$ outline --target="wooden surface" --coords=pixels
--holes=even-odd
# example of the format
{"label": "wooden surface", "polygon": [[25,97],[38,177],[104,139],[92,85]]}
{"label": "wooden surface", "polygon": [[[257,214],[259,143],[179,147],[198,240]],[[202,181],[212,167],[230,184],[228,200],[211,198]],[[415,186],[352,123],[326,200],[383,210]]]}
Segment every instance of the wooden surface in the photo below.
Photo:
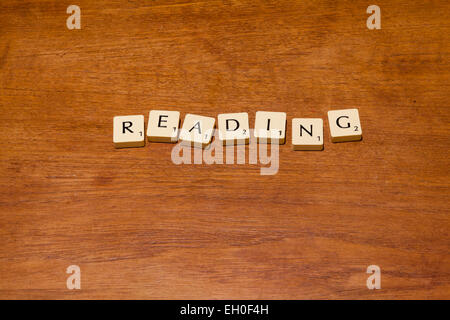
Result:
{"label": "wooden surface", "polygon": [[[225,299],[396,298],[450,299],[449,181],[450,177],[449,1],[295,1],[291,0],[165,1],[95,1],[1,0],[0,5],[0,259],[0,298],[64,298]],[[142,149],[115,150],[112,143],[112,120],[115,115],[144,114],[147,122],[150,109],[180,110],[182,119],[187,112],[216,117],[220,112],[248,112],[252,126],[256,110],[288,112],[287,144],[280,147],[280,169],[276,176],[260,176],[260,165],[176,165],[171,162],[172,144],[148,144]],[[325,150],[321,152],[292,152],[289,126],[293,117],[323,117],[325,128]],[[327,110],[358,107],[363,131],[363,142],[331,144],[326,114]],[[81,267],[81,290],[67,290],[65,269],[72,263]],[[66,7],[71,4],[80,5],[82,30],[66,29]],[[368,30],[366,9],[371,3],[381,6],[382,30]],[[381,290],[366,289],[366,268],[373,264],[381,266]]]}

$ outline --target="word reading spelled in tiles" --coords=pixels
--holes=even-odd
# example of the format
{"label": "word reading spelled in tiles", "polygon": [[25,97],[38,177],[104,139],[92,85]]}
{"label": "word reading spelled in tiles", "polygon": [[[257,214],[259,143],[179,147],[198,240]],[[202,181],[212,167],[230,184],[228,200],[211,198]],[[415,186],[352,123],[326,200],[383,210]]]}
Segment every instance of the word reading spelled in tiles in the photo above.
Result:
{"label": "word reading spelled in tiles", "polygon": [[149,117],[147,129],[147,137],[149,142],[159,142],[174,143],[178,141],[178,132],[180,120],[180,112],[176,111],[153,110],[149,112]]}
{"label": "word reading spelled in tiles", "polygon": [[114,117],[113,122],[113,143],[116,148],[141,147],[145,145],[144,132],[144,115],[132,115],[130,116],[118,116]]}
{"label": "word reading spelled in tiles", "polygon": [[273,112],[257,111],[256,114],[254,135],[257,139],[258,143],[271,143],[272,141],[276,143],[283,144],[285,143],[286,123],[286,113],[282,112]]}
{"label": "word reading spelled in tiles", "polygon": [[248,115],[248,113],[230,113],[226,114],[218,114],[218,124],[219,138],[223,143],[225,145],[230,145],[237,144],[235,145],[245,144],[249,144],[250,133]]}
{"label": "word reading spelled in tiles", "polygon": [[[190,114],[186,115],[180,132],[179,133],[180,113],[176,111],[152,110],[149,114],[147,133],[148,141],[153,142],[166,142],[173,143],[178,141],[178,136],[184,145],[204,148],[212,141],[215,125],[215,118]],[[357,141],[362,140],[362,131],[358,109],[345,109],[328,111],[329,124],[332,142]],[[323,120],[319,118],[293,118],[292,123],[292,140],[293,150],[323,150],[324,146],[323,137]],[[286,139],[286,112],[272,112],[258,111],[255,118],[254,135],[259,143],[272,143],[284,144]],[[132,116],[114,116],[114,132],[113,141],[116,148],[135,147],[145,146],[144,133],[144,118],[141,114]],[[248,113],[230,113],[218,115],[219,140],[225,145],[249,144],[250,134]]]}
{"label": "word reading spelled in tiles", "polygon": [[180,139],[183,145],[197,147],[205,147],[210,143],[213,136],[213,132],[215,124],[215,118],[202,116],[199,115],[187,114],[184,120],[180,135]]}
{"label": "word reading spelled in tiles", "polygon": [[362,130],[360,122],[359,113],[357,109],[347,109],[341,110],[328,111],[328,115],[330,131],[332,142],[358,141],[362,139]]}
{"label": "word reading spelled in tiles", "polygon": [[293,150],[323,150],[324,145],[323,142],[323,120],[320,118],[293,118],[292,121],[292,140]]}

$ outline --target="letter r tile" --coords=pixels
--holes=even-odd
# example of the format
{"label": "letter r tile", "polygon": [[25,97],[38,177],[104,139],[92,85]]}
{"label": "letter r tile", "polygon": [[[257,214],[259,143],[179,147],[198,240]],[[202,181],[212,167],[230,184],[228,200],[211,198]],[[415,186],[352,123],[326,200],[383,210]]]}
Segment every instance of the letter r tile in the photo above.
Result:
{"label": "letter r tile", "polygon": [[115,116],[113,120],[113,143],[116,148],[141,147],[145,145],[144,130],[144,115],[131,115],[129,116]]}

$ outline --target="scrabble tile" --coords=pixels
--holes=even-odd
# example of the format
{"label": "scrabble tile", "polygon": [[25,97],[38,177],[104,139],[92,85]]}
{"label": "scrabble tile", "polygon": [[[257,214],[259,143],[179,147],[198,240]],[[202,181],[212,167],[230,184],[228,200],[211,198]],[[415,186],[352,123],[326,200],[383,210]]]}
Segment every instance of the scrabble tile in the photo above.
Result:
{"label": "scrabble tile", "polygon": [[180,134],[180,139],[183,145],[186,145],[196,147],[206,147],[211,141],[214,132],[215,118],[191,114],[186,114],[182,127]]}
{"label": "scrabble tile", "polygon": [[224,145],[243,144],[248,144],[249,140],[249,128],[248,113],[229,113],[225,114],[218,114],[218,122],[219,140],[223,142]]}
{"label": "scrabble tile", "polygon": [[323,150],[323,120],[320,118],[293,118],[292,121],[292,142],[293,150]]}
{"label": "scrabble tile", "polygon": [[149,117],[147,129],[147,137],[148,141],[153,142],[161,142],[174,143],[178,141],[178,136],[180,117],[180,112],[176,111],[152,110],[149,113]]}
{"label": "scrabble tile", "polygon": [[285,144],[286,122],[286,113],[282,112],[273,112],[257,111],[255,121],[255,128],[254,135],[257,139],[259,143],[271,143],[272,139],[280,144]]}
{"label": "scrabble tile", "polygon": [[343,110],[338,110],[328,111],[328,116],[330,131],[332,142],[357,141],[362,139],[362,130],[359,116],[358,109],[345,109]]}
{"label": "scrabble tile", "polygon": [[113,143],[116,148],[141,147],[145,145],[144,128],[144,115],[131,115],[129,116],[118,116],[114,117],[113,122]]}

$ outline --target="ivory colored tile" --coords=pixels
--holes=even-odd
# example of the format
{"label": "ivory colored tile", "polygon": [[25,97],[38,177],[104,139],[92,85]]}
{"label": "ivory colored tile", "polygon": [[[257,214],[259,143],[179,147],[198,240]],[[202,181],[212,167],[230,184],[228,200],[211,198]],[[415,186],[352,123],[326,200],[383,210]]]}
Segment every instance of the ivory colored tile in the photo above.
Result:
{"label": "ivory colored tile", "polygon": [[282,112],[273,112],[257,111],[255,121],[255,128],[254,135],[257,139],[259,143],[269,143],[273,140],[281,144],[285,144],[286,124],[286,113]]}
{"label": "ivory colored tile", "polygon": [[180,112],[176,111],[152,110],[149,113],[149,117],[147,129],[147,137],[148,141],[153,142],[161,142],[174,143],[178,141],[178,136],[180,117]]}
{"label": "ivory colored tile", "polygon": [[218,114],[218,122],[219,140],[222,141],[224,145],[226,144],[230,145],[235,144],[249,144],[249,128],[248,113],[229,113],[225,114]]}
{"label": "ivory colored tile", "polygon": [[292,140],[293,150],[323,150],[324,145],[323,142],[323,120],[320,118],[293,118],[292,121]]}
{"label": "ivory colored tile", "polygon": [[196,147],[206,147],[211,141],[214,132],[215,118],[191,114],[186,114],[180,134],[180,139],[183,145],[186,145]]}
{"label": "ivory colored tile", "polygon": [[144,115],[131,115],[129,116],[115,116],[113,120],[113,143],[116,148],[141,147],[145,145],[144,128]]}
{"label": "ivory colored tile", "polygon": [[361,127],[358,109],[345,109],[343,110],[338,110],[328,111],[328,116],[330,131],[332,142],[357,141],[362,139],[362,129]]}

